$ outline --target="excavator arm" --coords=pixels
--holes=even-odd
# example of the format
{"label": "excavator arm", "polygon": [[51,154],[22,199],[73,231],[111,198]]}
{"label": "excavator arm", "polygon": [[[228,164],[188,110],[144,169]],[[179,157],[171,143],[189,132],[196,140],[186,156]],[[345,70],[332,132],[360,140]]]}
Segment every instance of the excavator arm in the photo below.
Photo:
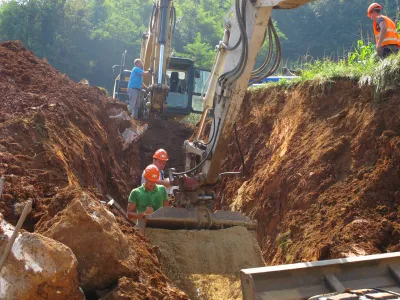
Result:
{"label": "excavator arm", "polygon": [[[250,81],[258,81],[273,74],[277,70],[281,58],[279,40],[270,17],[273,8],[289,9],[298,7],[314,0],[235,0],[235,4],[228,12],[225,19],[225,28],[223,40],[218,44],[216,57],[208,83],[204,90],[208,90],[204,98],[204,110],[193,142],[185,141],[184,148],[186,159],[186,170],[180,173],[170,168],[170,179],[179,185],[179,189],[175,194],[179,208],[163,208],[148,217],[147,226],[166,228],[221,228],[235,226],[244,226],[252,230],[256,227],[256,223],[238,212],[222,211],[211,212],[215,198],[214,188],[221,176],[238,174],[233,172],[221,173],[221,167],[228,149],[229,138],[234,128],[244,96]],[[269,48],[268,54],[265,61],[258,69],[254,70],[257,55],[267,37]],[[206,117],[212,109],[214,117],[207,142],[200,140],[203,134]]]}
{"label": "excavator arm", "polygon": [[142,38],[141,57],[145,70],[149,69],[152,70],[151,74],[152,75],[144,78],[144,84],[149,87],[151,95],[150,99],[151,109],[159,111],[167,109],[164,107],[166,95],[168,94],[169,87],[166,77],[167,62],[171,55],[172,47],[172,35],[175,27],[176,13],[172,0],[159,0],[154,3],[151,17],[148,28],[148,32],[143,34]]}

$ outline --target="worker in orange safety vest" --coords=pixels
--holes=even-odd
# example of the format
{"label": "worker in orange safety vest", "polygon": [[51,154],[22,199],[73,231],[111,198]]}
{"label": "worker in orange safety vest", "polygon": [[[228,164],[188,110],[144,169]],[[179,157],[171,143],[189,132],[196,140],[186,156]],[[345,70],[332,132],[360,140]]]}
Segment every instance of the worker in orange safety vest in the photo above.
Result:
{"label": "worker in orange safety vest", "polygon": [[398,33],[396,25],[390,18],[381,14],[382,9],[383,9],[381,5],[377,3],[374,3],[369,6],[367,13],[368,17],[373,20],[373,28],[376,41],[376,50],[379,57],[384,58],[388,56],[393,53],[397,53],[399,49],[400,45],[400,38]]}

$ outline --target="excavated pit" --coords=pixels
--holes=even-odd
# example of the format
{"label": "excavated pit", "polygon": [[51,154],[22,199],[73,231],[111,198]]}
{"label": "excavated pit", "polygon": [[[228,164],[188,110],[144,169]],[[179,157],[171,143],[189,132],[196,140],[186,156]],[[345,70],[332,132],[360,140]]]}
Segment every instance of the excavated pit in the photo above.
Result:
{"label": "excavated pit", "polygon": [[193,299],[241,299],[241,289],[239,275],[239,271],[244,268],[257,267],[264,265],[254,232],[250,231],[243,227],[234,227],[220,230],[167,230],[150,228],[146,229],[146,236],[150,239],[151,243],[159,248],[160,263],[164,272],[172,280]]}
{"label": "excavated pit", "polygon": [[[138,235],[130,224],[117,215],[120,229],[127,239],[127,243],[138,259],[130,264],[132,270],[125,277],[113,278],[113,284],[86,293],[93,299],[165,298],[170,299],[188,299],[179,287],[195,299],[240,299],[240,288],[237,275],[240,269],[262,265],[261,255],[268,265],[398,251],[400,247],[400,96],[396,90],[383,93],[380,99],[374,99],[374,87],[360,87],[356,82],[339,80],[322,85],[309,83],[289,89],[279,88],[257,89],[246,94],[238,120],[239,141],[244,151],[246,170],[242,177],[225,177],[219,187],[216,209],[239,210],[259,223],[256,236],[262,252],[258,249],[254,235],[240,227],[218,231],[183,231],[149,230],[148,237],[158,247],[153,247],[148,239]],[[152,153],[159,148],[165,148],[172,156],[168,166],[182,169],[182,141],[190,136],[192,129],[176,121],[150,120],[148,130],[143,135],[144,126],[125,117],[126,106],[107,97],[97,88],[75,83],[29,52],[18,42],[0,42],[0,174],[5,177],[5,189],[0,204],[0,212],[7,221],[15,225],[26,199],[34,199],[35,208],[23,228],[35,232],[38,220],[57,220],[83,192],[95,201],[107,201],[108,194],[125,207],[130,190],[139,183],[143,167],[151,162]],[[241,162],[232,134],[232,143],[226,156],[222,171],[239,170]],[[127,133],[127,129],[138,132],[138,137]]]}

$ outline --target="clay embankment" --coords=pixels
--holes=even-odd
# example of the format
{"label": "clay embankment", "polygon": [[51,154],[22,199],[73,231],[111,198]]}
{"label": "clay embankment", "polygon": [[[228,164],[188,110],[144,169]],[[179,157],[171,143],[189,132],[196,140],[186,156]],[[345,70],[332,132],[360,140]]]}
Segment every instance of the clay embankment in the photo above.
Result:
{"label": "clay embankment", "polygon": [[[238,122],[239,139],[245,153],[246,175],[240,178],[225,178],[219,190],[218,208],[239,210],[259,222],[257,238],[267,264],[277,264],[326,259],[395,251],[400,249],[400,225],[399,221],[400,195],[400,122],[399,114],[400,98],[399,93],[389,92],[374,100],[374,87],[359,87],[356,82],[339,80],[334,83],[327,83],[323,86],[308,84],[290,89],[276,88],[254,90],[246,96]],[[242,165],[238,152],[233,142],[224,165],[225,170],[237,169]]]}

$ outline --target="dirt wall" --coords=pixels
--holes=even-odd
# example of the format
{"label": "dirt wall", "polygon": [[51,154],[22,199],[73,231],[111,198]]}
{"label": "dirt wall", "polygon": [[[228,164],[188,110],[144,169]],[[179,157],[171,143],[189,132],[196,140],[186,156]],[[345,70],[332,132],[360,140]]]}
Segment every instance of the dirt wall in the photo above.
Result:
{"label": "dirt wall", "polygon": [[[370,87],[359,87],[357,83],[340,80],[323,85],[307,84],[290,89],[276,88],[254,90],[246,95],[238,121],[239,140],[245,153],[246,174],[240,178],[225,178],[219,189],[217,208],[238,210],[258,221],[257,238],[267,264],[277,264],[326,259],[395,251],[399,250],[400,229],[398,212],[400,207],[400,142],[399,93],[389,91],[379,99],[374,99],[374,89]],[[223,166],[228,171],[240,167],[241,162],[236,146],[233,142]]]}
{"label": "dirt wall", "polygon": [[154,152],[161,148],[165,149],[168,153],[169,159],[165,168],[165,172],[168,173],[168,168],[174,168],[178,171],[184,171],[184,159],[183,144],[185,140],[189,139],[195,127],[189,123],[185,123],[179,120],[175,120],[172,116],[167,120],[162,120],[158,115],[153,115],[146,121],[149,125],[147,130],[141,138],[140,141],[140,159],[141,169],[144,170],[146,166],[152,163]]}
{"label": "dirt wall", "polygon": [[[84,192],[88,194],[99,207],[99,200],[107,201],[109,195],[125,206],[129,193],[140,179],[141,174],[139,148],[139,143],[123,135],[128,128],[138,133],[143,126],[131,119],[127,113],[126,105],[108,97],[98,88],[76,83],[50,66],[46,60],[39,59],[19,42],[12,41],[0,43],[0,173],[5,179],[4,195],[0,200],[0,212],[8,222],[15,224],[22,211],[25,201],[29,199],[34,201],[33,211],[23,225],[26,230],[35,231],[35,225],[44,215],[56,222],[66,207]],[[117,282],[109,282],[87,290],[87,299],[97,299],[102,295],[107,295],[107,299],[147,299],[151,298],[176,299],[187,299],[186,295],[174,286],[162,272],[154,249],[148,240],[138,235],[131,225],[122,220],[118,220],[128,242],[129,251],[134,252],[135,272]],[[77,225],[72,213],[67,221],[75,225],[71,232],[78,235],[82,232],[90,233],[86,225]],[[86,240],[80,242],[80,237],[69,237],[76,242],[76,253],[89,247]],[[101,240],[106,227],[97,226],[95,231],[98,236],[97,241]],[[89,268],[85,272],[94,271]],[[84,263],[79,266],[85,268]]]}

